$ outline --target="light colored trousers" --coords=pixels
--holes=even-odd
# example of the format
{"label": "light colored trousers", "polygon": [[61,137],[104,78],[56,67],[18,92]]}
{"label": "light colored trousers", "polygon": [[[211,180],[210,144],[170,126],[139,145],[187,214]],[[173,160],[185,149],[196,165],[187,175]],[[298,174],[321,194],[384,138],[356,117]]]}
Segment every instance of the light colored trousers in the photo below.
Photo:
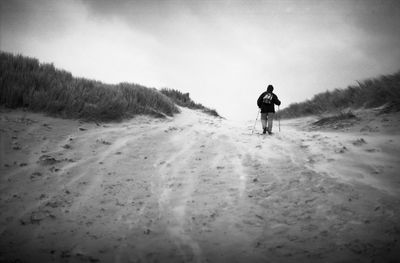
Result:
{"label": "light colored trousers", "polygon": [[270,132],[272,132],[273,121],[274,113],[270,112],[268,113],[261,113],[261,120],[262,128],[268,128],[266,129]]}

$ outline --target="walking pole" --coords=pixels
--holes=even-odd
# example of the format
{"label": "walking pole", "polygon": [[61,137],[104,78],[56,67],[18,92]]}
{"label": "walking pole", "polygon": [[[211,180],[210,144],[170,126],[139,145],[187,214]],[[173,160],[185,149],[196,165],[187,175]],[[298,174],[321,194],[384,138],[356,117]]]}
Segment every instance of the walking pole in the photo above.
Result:
{"label": "walking pole", "polygon": [[278,119],[279,129],[279,133],[281,131],[280,124],[280,108],[278,104]]}
{"label": "walking pole", "polygon": [[260,111],[258,111],[257,115],[254,126],[252,132],[253,135],[254,131],[258,118]]}

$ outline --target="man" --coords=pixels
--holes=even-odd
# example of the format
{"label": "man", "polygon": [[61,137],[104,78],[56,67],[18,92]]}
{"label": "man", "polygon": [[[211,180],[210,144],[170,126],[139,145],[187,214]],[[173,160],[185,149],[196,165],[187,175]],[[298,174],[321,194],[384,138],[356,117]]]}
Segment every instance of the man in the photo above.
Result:
{"label": "man", "polygon": [[275,112],[275,108],[274,106],[275,104],[279,106],[281,103],[278,98],[273,92],[273,88],[274,89],[272,85],[268,85],[267,90],[261,94],[257,101],[257,104],[261,111],[261,121],[263,130],[263,134],[266,134],[267,131],[271,136],[272,132],[273,118]]}

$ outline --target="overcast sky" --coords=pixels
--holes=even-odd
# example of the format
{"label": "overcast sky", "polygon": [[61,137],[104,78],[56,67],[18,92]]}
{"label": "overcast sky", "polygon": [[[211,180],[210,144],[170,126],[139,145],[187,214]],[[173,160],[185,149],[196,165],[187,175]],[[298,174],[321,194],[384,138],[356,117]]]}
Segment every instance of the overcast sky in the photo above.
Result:
{"label": "overcast sky", "polygon": [[0,0],[0,50],[37,57],[41,62],[51,62],[57,67],[71,72],[76,76],[99,80],[108,83],[132,82],[155,88],[167,87],[190,93],[194,100],[215,109],[227,118],[236,119],[255,119],[257,113],[256,98],[272,83],[283,107],[311,98],[316,93],[337,88],[344,88],[358,80],[396,72],[400,69],[400,1],[394,0],[287,0],[275,1],[269,0],[227,1],[217,0],[195,1],[186,0],[142,1],[122,0],[118,1],[94,0]]}

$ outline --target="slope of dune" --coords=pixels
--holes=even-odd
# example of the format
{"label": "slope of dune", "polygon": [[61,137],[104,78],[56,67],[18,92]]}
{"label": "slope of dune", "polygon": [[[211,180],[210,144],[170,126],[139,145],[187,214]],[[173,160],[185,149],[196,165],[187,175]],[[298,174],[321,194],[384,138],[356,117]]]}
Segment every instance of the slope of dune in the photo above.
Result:
{"label": "slope of dune", "polygon": [[0,127],[1,164],[0,171],[0,262],[109,262],[393,262],[400,257],[400,164],[399,115],[385,115],[386,121],[364,119],[347,127],[313,127],[309,125],[314,120],[305,118],[282,122],[280,133],[276,125],[273,136],[251,135],[252,123],[241,125],[183,108],[175,118],[156,119],[140,116],[122,123],[92,124],[71,120],[58,119],[21,111],[1,110]]}

